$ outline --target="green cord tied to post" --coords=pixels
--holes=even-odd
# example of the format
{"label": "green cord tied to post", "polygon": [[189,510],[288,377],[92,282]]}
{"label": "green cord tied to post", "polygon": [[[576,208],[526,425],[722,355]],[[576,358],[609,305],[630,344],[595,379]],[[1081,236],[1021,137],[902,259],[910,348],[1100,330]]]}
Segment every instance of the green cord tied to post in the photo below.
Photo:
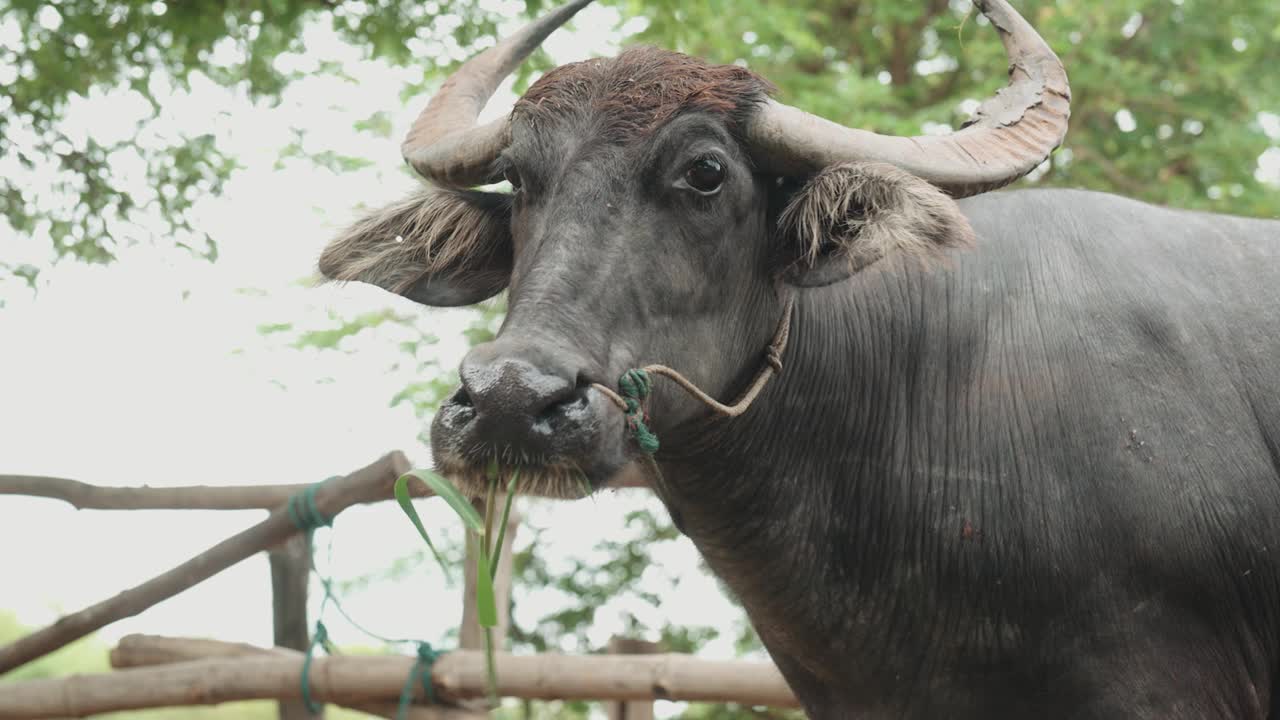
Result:
{"label": "green cord tied to post", "polygon": [[331,526],[334,519],[320,511],[315,498],[317,492],[326,481],[313,484],[301,491],[291,496],[288,503],[288,511],[290,518],[299,530],[309,533],[321,527]]}
{"label": "green cord tied to post", "polygon": [[400,695],[397,718],[401,720],[406,717],[413,695],[414,680],[418,678],[423,688],[427,701],[432,704],[436,702],[432,679],[432,667],[441,654],[437,651],[427,642],[418,642],[417,647],[417,660],[410,670],[408,677]]}
{"label": "green cord tied to post", "polygon": [[322,621],[317,621],[314,636],[305,655],[301,675],[301,689],[302,699],[307,710],[314,715],[321,712],[323,706],[312,698],[310,683],[310,669],[314,656],[314,651],[318,645],[323,645],[328,652],[329,643],[327,630]]}
{"label": "green cord tied to post", "polygon": [[647,417],[643,409],[642,402],[651,393],[652,383],[649,373],[642,369],[632,369],[625,372],[619,380],[620,394],[625,404],[624,414],[628,428],[642,451],[651,455],[659,449],[659,441],[657,437],[647,425]]}

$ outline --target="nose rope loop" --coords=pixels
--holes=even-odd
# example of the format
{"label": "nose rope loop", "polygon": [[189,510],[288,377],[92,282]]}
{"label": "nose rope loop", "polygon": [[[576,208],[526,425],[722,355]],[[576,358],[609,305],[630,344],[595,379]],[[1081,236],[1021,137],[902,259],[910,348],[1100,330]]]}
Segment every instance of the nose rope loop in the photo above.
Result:
{"label": "nose rope loop", "polygon": [[765,350],[764,363],[749,386],[732,405],[725,405],[703,391],[679,372],[665,365],[653,364],[627,370],[619,379],[619,393],[599,383],[591,384],[618,406],[625,416],[628,429],[645,455],[652,455],[659,447],[658,438],[648,426],[648,416],[642,404],[652,391],[652,374],[665,377],[673,381],[693,397],[720,415],[730,418],[739,416],[745,412],[759,395],[772,377],[781,373],[783,367],[782,358],[788,343],[795,297],[788,291],[784,298],[782,315],[772,340]]}
{"label": "nose rope loop", "polygon": [[636,440],[641,450],[649,455],[655,453],[659,446],[658,438],[647,426],[648,417],[643,407],[643,401],[650,394],[652,387],[651,377],[645,369],[632,369],[623,373],[619,380],[620,393],[623,400],[623,410],[628,429]]}

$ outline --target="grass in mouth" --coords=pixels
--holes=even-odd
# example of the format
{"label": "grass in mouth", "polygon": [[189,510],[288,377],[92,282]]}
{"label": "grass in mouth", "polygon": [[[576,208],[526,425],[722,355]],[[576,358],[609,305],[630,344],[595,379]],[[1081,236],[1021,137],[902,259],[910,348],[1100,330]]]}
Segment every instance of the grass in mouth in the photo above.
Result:
{"label": "grass in mouth", "polygon": [[421,481],[437,495],[442,498],[462,521],[467,531],[477,543],[476,606],[478,622],[483,631],[489,701],[496,706],[498,702],[493,630],[497,623],[497,613],[494,580],[501,554],[510,512],[520,472],[519,467],[513,470],[506,486],[506,494],[495,538],[494,531],[500,473],[496,459],[491,461],[487,469],[488,484],[485,501],[485,513],[483,519],[469,500],[450,480],[431,470],[413,470],[398,478],[394,486],[394,494],[401,508],[411,521],[448,578],[452,578],[449,565],[438,552],[412,503],[407,484],[412,478]]}

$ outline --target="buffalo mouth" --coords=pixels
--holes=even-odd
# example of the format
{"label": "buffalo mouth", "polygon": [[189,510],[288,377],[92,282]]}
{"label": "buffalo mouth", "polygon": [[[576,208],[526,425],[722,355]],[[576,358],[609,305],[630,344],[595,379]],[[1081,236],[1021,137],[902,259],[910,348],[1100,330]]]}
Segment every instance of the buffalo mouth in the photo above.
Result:
{"label": "buffalo mouth", "polygon": [[612,482],[632,459],[626,436],[624,418],[611,401],[593,388],[583,390],[580,401],[565,405],[551,423],[538,418],[529,421],[487,416],[467,400],[463,392],[456,393],[443,403],[431,426],[431,443],[436,471],[453,481],[463,493],[473,497],[484,497],[490,485],[490,469],[496,460],[503,485],[518,469],[517,494],[564,499],[578,499],[589,495]]}
{"label": "buffalo mouth", "polygon": [[[599,481],[595,482],[574,462],[562,460],[550,460],[538,462],[499,463],[499,487],[505,490],[505,484],[513,473],[518,472],[516,492],[522,495],[571,500],[589,496],[604,483]],[[436,462],[436,471],[453,481],[465,495],[481,498],[486,492],[490,484],[490,462],[455,458],[446,455]]]}

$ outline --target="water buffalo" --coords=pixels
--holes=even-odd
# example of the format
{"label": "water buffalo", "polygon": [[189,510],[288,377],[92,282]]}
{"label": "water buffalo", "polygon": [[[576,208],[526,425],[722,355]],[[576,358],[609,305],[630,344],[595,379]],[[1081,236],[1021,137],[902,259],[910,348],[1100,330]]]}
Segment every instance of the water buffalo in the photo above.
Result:
{"label": "water buffalo", "polygon": [[[647,410],[659,439],[660,495],[678,524],[744,605],[767,648],[812,718],[1274,718],[1280,640],[1280,223],[1166,209],[1094,192],[1036,189],[990,194],[1034,169],[1065,136],[1070,92],[1060,60],[1005,0],[979,0],[1010,54],[1010,85],[982,106],[972,124],[947,137],[893,138],[839,126],[773,101],[768,82],[748,71],[647,47],[560,67],[540,77],[505,118],[477,127],[476,116],[501,79],[588,0],[558,9],[465,64],[432,99],[405,141],[404,156],[429,183],[414,197],[374,213],[335,239],[319,260],[325,277],[375,284],[429,306],[463,305],[508,291],[509,312],[496,339],[473,349],[460,366],[461,385],[434,417],[432,441],[436,465],[478,489],[479,468],[492,456],[524,466],[526,491],[577,496],[580,478],[601,488],[639,456],[623,415],[603,393],[629,368],[658,361],[678,369],[716,398],[731,399],[756,377],[785,307],[792,329],[781,372],[740,417],[723,419],[670,383],[657,382]],[[506,177],[510,194],[473,190]]]}

